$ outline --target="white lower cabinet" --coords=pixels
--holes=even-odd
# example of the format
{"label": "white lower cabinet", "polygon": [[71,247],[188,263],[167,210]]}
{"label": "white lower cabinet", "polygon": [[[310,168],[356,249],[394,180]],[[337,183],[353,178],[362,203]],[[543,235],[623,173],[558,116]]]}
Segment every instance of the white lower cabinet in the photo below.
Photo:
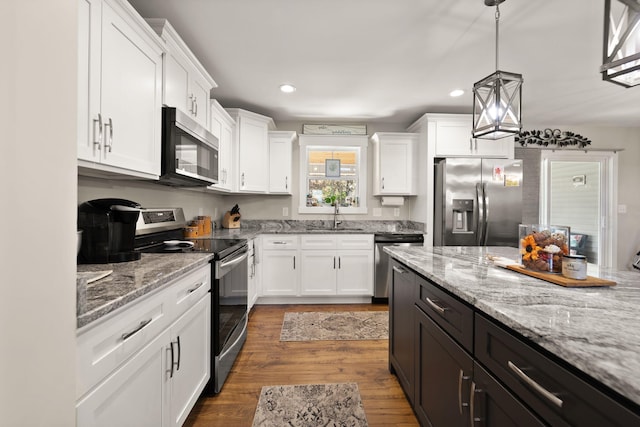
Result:
{"label": "white lower cabinet", "polygon": [[301,295],[373,295],[373,235],[344,235],[330,234],[325,235],[301,236]]}
{"label": "white lower cabinet", "polygon": [[[166,382],[169,388],[170,426],[181,426],[186,419],[208,381],[210,377],[210,346],[211,298],[207,295],[175,322],[171,329],[171,335],[170,348],[168,348],[169,358],[173,360],[173,366],[168,366],[169,376]],[[170,356],[173,350],[173,358]]]}
{"label": "white lower cabinet", "polygon": [[170,339],[169,331],[165,331],[145,347],[114,373],[101,383],[76,405],[76,426],[109,427],[115,426],[132,427],[154,427],[167,425],[163,422],[167,389],[163,385],[166,368],[165,345]]}
{"label": "white lower cabinet", "polygon": [[210,339],[211,333],[210,266],[206,265],[178,279],[159,292],[124,307],[123,311],[95,325],[90,325],[79,331],[77,357],[77,426],[182,426],[210,377]]}

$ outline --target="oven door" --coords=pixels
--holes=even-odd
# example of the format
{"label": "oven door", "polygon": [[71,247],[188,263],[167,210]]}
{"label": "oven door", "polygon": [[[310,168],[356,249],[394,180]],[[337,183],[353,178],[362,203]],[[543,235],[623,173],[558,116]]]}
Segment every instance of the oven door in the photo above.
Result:
{"label": "oven door", "polygon": [[215,356],[222,354],[230,342],[236,328],[243,328],[246,320],[248,301],[248,245],[241,248],[223,259],[215,262],[215,288],[213,294],[213,313],[214,317],[212,327],[217,329],[214,338],[214,346]]}

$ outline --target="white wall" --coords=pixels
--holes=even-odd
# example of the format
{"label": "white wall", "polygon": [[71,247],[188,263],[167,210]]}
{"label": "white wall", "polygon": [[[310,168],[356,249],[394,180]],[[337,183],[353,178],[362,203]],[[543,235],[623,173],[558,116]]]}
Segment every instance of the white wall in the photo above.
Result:
{"label": "white wall", "polygon": [[0,50],[2,54],[0,65],[0,117],[2,153],[0,205],[3,244],[0,259],[0,385],[0,424],[8,426],[75,426],[75,332],[76,328],[75,291],[76,269],[76,146],[77,0],[5,0],[0,3]]}

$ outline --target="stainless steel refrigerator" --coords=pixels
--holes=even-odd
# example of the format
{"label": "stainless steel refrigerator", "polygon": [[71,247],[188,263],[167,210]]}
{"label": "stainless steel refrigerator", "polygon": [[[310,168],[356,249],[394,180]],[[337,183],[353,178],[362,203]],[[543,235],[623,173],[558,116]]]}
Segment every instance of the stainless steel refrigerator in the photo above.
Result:
{"label": "stainless steel refrigerator", "polygon": [[522,160],[514,159],[449,158],[436,160],[434,182],[434,246],[518,246],[518,226],[522,220]]}

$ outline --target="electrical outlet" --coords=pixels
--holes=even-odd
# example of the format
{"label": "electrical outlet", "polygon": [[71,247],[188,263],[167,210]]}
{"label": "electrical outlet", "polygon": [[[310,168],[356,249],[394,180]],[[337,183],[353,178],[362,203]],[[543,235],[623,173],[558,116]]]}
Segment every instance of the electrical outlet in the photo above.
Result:
{"label": "electrical outlet", "polygon": [[289,212],[288,207],[283,207],[282,209],[282,213],[283,217],[287,217],[289,214]]}
{"label": "electrical outlet", "polygon": [[400,215],[400,208],[394,208],[393,213],[394,217],[399,217]]}
{"label": "electrical outlet", "polygon": [[619,204],[621,205],[618,205],[618,213],[621,214],[626,214],[627,212],[627,205],[623,204]]}
{"label": "electrical outlet", "polygon": [[382,215],[382,209],[380,208],[373,208],[373,216],[376,217],[381,217]]}

